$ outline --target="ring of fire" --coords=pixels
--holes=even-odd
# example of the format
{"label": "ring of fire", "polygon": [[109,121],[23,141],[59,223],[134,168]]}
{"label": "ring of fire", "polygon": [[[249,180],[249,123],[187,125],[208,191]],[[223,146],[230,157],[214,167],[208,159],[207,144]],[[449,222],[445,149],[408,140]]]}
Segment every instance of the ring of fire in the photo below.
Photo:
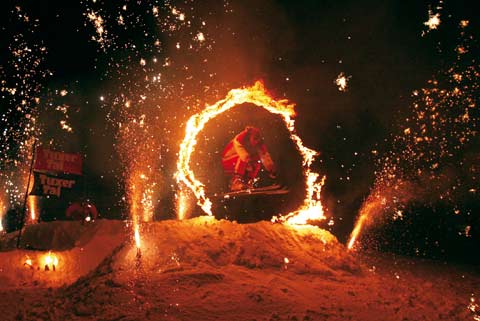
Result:
{"label": "ring of fire", "polygon": [[175,177],[180,187],[180,181],[191,189],[197,199],[197,203],[207,215],[213,215],[211,208],[212,204],[205,194],[204,184],[197,180],[189,165],[191,157],[195,149],[197,136],[209,120],[226,111],[238,105],[249,103],[265,109],[271,113],[281,116],[298,150],[303,158],[303,173],[306,179],[306,197],[302,205],[295,211],[283,216],[273,217],[272,221],[286,222],[292,224],[305,224],[309,221],[325,219],[320,198],[321,189],[324,183],[325,177],[319,179],[320,175],[309,168],[318,152],[304,146],[299,136],[295,134],[294,121],[291,117],[295,117],[294,104],[285,99],[281,100],[275,100],[267,92],[262,82],[258,81],[253,86],[230,90],[226,97],[212,105],[208,106],[201,112],[191,117],[187,123],[185,136],[181,144],[177,164],[177,170]]}

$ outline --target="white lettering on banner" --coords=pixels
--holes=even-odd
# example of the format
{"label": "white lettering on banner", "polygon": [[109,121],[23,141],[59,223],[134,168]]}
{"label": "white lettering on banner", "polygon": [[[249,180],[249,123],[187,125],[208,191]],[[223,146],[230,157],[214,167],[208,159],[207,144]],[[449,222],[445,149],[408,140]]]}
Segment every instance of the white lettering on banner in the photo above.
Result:
{"label": "white lettering on banner", "polygon": [[41,174],[39,176],[41,184],[43,188],[43,194],[48,195],[54,195],[59,197],[61,193],[61,188],[72,188],[75,183],[75,180],[61,179],[60,178],[48,177],[47,175]]}
{"label": "white lettering on banner", "polygon": [[74,154],[70,154],[58,152],[56,152],[48,150],[44,150],[45,155],[46,153],[46,158],[53,161],[57,161],[64,162],[64,161],[69,162],[75,162],[78,160],[79,156]]}

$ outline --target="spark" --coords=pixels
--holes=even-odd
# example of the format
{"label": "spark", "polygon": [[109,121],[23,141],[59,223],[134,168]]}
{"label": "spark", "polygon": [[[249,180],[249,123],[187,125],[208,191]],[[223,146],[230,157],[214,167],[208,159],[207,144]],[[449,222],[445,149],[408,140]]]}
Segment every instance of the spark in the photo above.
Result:
{"label": "spark", "polygon": [[472,294],[470,301],[467,307],[470,312],[472,313],[474,321],[480,321],[480,307],[476,301],[474,295]]}
{"label": "spark", "polygon": [[175,196],[176,198],[177,216],[179,220],[181,220],[185,219],[187,214],[189,201],[187,191],[181,190],[177,192]]}
{"label": "spark", "polygon": [[205,41],[205,37],[203,33],[201,32],[199,32],[196,37],[198,41],[202,42]]}
{"label": "spark", "polygon": [[425,23],[424,21],[424,25],[428,26],[428,27],[430,30],[437,29],[441,22],[440,17],[440,13],[437,13],[433,14],[433,13],[430,9],[429,11],[429,18]]}
{"label": "spark", "polygon": [[92,10],[88,13],[87,14],[87,18],[91,21],[95,28],[98,37],[92,37],[94,41],[96,41],[102,45],[102,48],[105,44],[105,40],[104,36],[106,35],[106,31],[104,28],[104,20],[99,14]]}
{"label": "spark", "polygon": [[464,20],[460,21],[460,26],[461,28],[465,28],[469,25],[469,21],[467,20]]}
{"label": "spark", "polygon": [[73,132],[73,128],[68,124],[66,120],[61,120],[60,123],[60,127],[64,130],[68,132]]}
{"label": "spark", "polygon": [[345,92],[347,90],[348,82],[351,78],[353,76],[345,76],[345,75],[342,71],[337,77],[335,81],[335,83],[338,87],[338,90],[341,91]]}

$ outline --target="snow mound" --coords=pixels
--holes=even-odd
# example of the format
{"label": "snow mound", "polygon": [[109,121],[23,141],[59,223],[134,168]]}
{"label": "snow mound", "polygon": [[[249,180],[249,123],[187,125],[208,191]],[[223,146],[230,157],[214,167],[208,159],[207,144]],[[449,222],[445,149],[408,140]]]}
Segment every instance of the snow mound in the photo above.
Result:
{"label": "snow mound", "polygon": [[[3,287],[24,286],[51,286],[55,287],[71,284],[99,267],[100,263],[108,258],[112,260],[112,268],[117,271],[130,271],[135,267],[162,273],[194,270],[215,269],[227,266],[236,266],[249,269],[264,269],[287,270],[300,274],[320,274],[326,277],[336,277],[340,275],[356,273],[362,271],[357,262],[331,233],[313,226],[296,227],[268,222],[260,222],[252,224],[241,224],[225,220],[217,220],[212,217],[201,217],[189,220],[179,221],[174,220],[144,223],[140,227],[141,249],[137,250],[133,236],[133,230],[130,222],[102,220],[86,224],[71,221],[43,223],[27,226],[22,237],[21,248],[29,248],[16,250],[16,233],[9,233],[0,240],[0,283]],[[195,282],[210,282],[221,279],[220,275],[200,273],[188,277]],[[51,251],[58,260],[54,272],[52,266],[45,268],[45,257]]]}
{"label": "snow mound", "polygon": [[[98,220],[87,224],[68,221],[46,222],[27,226],[22,234],[20,249],[16,249],[18,232],[10,233],[0,238],[0,281],[1,287],[36,286],[59,286],[72,283],[82,276],[95,269],[116,248],[125,243],[127,232],[124,221]],[[46,263],[45,258],[50,252],[58,260],[54,272],[52,264],[45,268]]]}
{"label": "snow mound", "polygon": [[119,263],[130,264],[135,259],[139,260],[143,267],[161,271],[192,267],[221,267],[229,265],[242,266],[251,269],[288,269],[297,273],[317,273],[328,276],[334,276],[340,273],[355,273],[361,271],[357,261],[353,258],[342,244],[329,232],[313,226],[293,226],[281,224],[274,224],[264,221],[251,224],[240,224],[226,220],[217,220],[212,217],[205,216],[183,221],[166,221],[143,224],[140,229],[141,245],[141,259],[137,258],[137,252],[133,245],[124,251],[124,259]]}

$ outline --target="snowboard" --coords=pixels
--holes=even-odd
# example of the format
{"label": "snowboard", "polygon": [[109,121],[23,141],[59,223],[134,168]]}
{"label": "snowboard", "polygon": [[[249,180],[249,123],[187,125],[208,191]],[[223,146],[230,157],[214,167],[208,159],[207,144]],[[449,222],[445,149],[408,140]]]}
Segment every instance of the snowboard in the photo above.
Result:
{"label": "snowboard", "polygon": [[268,186],[255,188],[251,188],[243,190],[228,192],[223,194],[223,198],[229,198],[245,196],[258,195],[277,195],[286,194],[290,191],[285,187],[278,184]]}

